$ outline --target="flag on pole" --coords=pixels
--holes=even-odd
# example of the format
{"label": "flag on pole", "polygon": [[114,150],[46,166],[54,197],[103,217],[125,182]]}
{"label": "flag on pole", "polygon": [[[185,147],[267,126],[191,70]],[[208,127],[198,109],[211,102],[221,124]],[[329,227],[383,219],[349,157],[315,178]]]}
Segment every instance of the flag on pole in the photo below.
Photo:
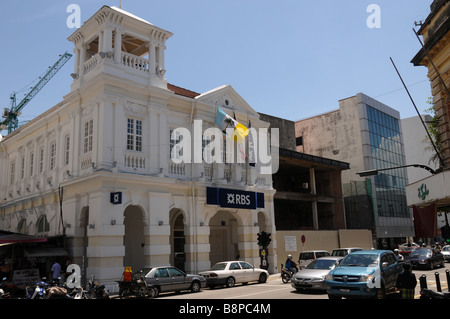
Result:
{"label": "flag on pole", "polygon": [[[235,136],[235,140],[239,143],[241,143],[249,133],[248,128],[243,125],[224,112],[220,107],[217,107],[216,123],[218,126],[227,137],[231,137]],[[232,135],[227,134],[227,128],[234,128]]]}

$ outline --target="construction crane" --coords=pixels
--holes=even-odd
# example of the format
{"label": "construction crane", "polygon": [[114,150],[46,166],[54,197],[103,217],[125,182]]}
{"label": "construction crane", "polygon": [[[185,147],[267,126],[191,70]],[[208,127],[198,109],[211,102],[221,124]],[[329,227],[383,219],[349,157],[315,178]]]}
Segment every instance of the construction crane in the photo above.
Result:
{"label": "construction crane", "polygon": [[10,97],[10,108],[4,108],[2,115],[4,119],[0,124],[0,131],[7,129],[9,134],[18,128],[18,118],[21,113],[23,109],[31,100],[50,80],[63,66],[72,56],[72,54],[66,52],[61,55],[57,62],[46,72],[44,76],[40,77],[38,83],[33,87],[31,89],[19,103],[17,103],[16,98],[16,92],[13,92]]}

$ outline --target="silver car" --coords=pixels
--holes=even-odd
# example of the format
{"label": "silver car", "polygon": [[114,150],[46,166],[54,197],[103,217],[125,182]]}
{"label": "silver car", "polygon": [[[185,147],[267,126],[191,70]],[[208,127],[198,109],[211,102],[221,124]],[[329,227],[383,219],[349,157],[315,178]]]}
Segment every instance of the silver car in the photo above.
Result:
{"label": "silver car", "polygon": [[447,245],[443,247],[441,251],[442,255],[443,255],[446,262],[450,261],[450,245]]}
{"label": "silver car", "polygon": [[148,285],[155,287],[157,290],[155,296],[162,292],[177,292],[185,290],[189,290],[192,292],[199,292],[202,288],[206,287],[206,281],[204,277],[200,275],[188,274],[173,266],[162,266],[164,267],[143,268],[133,274],[136,278],[143,276]]}
{"label": "silver car", "polygon": [[299,291],[305,289],[309,289],[326,290],[326,281],[325,279],[326,275],[338,265],[344,257],[340,256],[329,256],[319,258],[311,262],[306,268],[299,271],[294,275],[291,281],[292,287]]}
{"label": "silver car", "polygon": [[219,285],[225,285],[228,287],[233,287],[237,283],[247,284],[249,282],[256,281],[260,283],[265,283],[270,275],[267,270],[256,268],[252,265],[243,261],[226,261],[217,263],[208,271],[201,272],[200,275],[206,278],[207,286],[212,288]]}

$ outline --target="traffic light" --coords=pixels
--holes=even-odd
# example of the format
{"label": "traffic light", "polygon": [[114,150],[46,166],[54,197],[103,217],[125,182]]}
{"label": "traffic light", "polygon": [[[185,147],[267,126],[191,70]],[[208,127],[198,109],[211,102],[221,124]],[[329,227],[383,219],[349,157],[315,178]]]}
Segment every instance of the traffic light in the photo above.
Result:
{"label": "traffic light", "polygon": [[265,247],[269,246],[269,245],[271,241],[271,233],[265,233],[264,244]]}
{"label": "traffic light", "polygon": [[261,232],[257,234],[257,242],[258,246],[263,246],[262,243],[262,234]]}
{"label": "traffic light", "polygon": [[447,243],[445,244],[450,244],[450,226],[446,225],[442,227],[441,228],[441,234],[444,239],[444,241]]}

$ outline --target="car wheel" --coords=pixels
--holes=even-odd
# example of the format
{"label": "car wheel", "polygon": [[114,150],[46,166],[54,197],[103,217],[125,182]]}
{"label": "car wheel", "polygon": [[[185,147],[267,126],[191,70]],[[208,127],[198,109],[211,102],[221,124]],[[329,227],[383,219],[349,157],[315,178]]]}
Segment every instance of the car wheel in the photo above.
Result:
{"label": "car wheel", "polygon": [[377,289],[376,294],[376,299],[385,299],[386,295],[385,293],[385,289],[383,285],[382,287]]}
{"label": "car wheel", "polygon": [[235,285],[235,279],[232,277],[228,277],[226,281],[226,287],[234,287]]}
{"label": "car wheel", "polygon": [[192,293],[196,293],[200,291],[201,290],[201,286],[199,282],[197,281],[196,281],[192,283],[190,290]]}
{"label": "car wheel", "polygon": [[267,280],[267,275],[265,273],[261,273],[259,277],[259,278],[258,282],[261,283],[265,283]]}
{"label": "car wheel", "polygon": [[159,293],[158,289],[154,287],[149,287],[148,290],[148,298],[152,299],[157,297]]}

